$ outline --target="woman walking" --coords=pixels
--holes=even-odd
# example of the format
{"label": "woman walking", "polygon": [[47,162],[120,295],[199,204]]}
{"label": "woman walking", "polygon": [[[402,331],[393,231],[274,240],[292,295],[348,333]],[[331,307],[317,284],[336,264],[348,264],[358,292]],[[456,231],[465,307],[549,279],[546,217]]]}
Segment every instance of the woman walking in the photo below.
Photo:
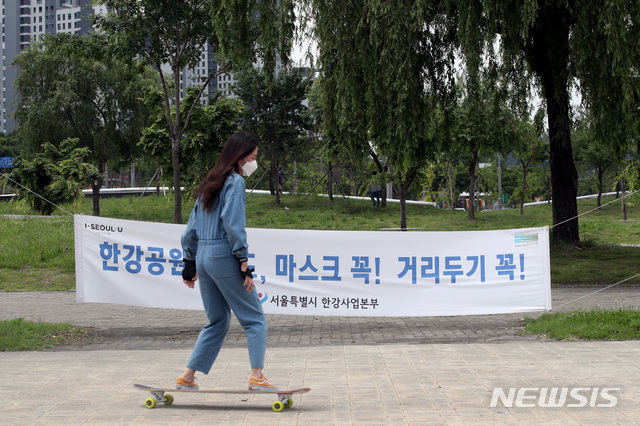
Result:
{"label": "woman walking", "polygon": [[266,319],[253,282],[252,270],[248,269],[248,248],[246,231],[245,194],[245,182],[242,176],[250,176],[257,168],[258,138],[246,132],[236,132],[226,141],[216,165],[209,171],[196,191],[196,203],[192,211],[185,231],[182,235],[182,246],[185,254],[183,276],[183,282],[192,289],[198,279],[202,300],[209,323],[201,331],[183,374],[176,380],[177,389],[199,389],[194,376],[197,370],[207,375],[219,353],[230,324],[230,312],[233,311],[243,328],[248,340],[248,348],[251,367],[250,390],[278,390],[263,374],[267,335]]}

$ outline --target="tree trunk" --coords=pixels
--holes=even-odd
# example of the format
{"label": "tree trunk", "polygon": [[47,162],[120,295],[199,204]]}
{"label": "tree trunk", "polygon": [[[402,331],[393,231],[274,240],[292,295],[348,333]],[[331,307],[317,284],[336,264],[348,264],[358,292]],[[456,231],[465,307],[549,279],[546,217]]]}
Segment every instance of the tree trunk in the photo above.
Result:
{"label": "tree trunk", "polygon": [[381,203],[380,207],[382,208],[386,208],[387,204],[387,191],[382,189],[382,185],[381,188]]}
{"label": "tree trunk", "polygon": [[468,216],[469,220],[475,220],[475,208],[476,176],[476,168],[478,157],[478,152],[475,148],[475,143],[472,146],[472,158],[469,164],[468,170],[470,181],[469,188],[468,211]]}
{"label": "tree trunk", "polygon": [[599,168],[596,168],[597,172],[598,182],[598,190],[597,203],[597,207],[601,207],[601,200],[603,191],[603,187],[604,171],[602,168],[598,167]]}
{"label": "tree trunk", "polygon": [[570,134],[569,97],[568,85],[570,72],[569,67],[570,58],[569,37],[571,25],[571,12],[568,5],[563,2],[552,3],[547,1],[540,9],[532,31],[532,41],[525,49],[529,63],[542,82],[547,109],[550,144],[550,161],[553,221],[553,237],[558,240],[571,244],[579,244],[579,230],[577,216],[577,172],[573,159]]}
{"label": "tree trunk", "polygon": [[527,172],[527,166],[523,163],[522,162],[523,176],[522,191],[520,207],[520,215],[524,215],[524,210],[523,210],[525,199],[526,182]]}
{"label": "tree trunk", "polygon": [[332,164],[333,163],[329,162],[329,168],[327,173],[328,189],[328,196],[330,201],[333,201],[333,179]]}
{"label": "tree trunk", "polygon": [[407,227],[407,220],[406,199],[407,185],[402,181],[399,186],[400,190],[399,198],[401,219],[400,222],[400,228],[405,231]]}
{"label": "tree trunk", "polygon": [[623,177],[620,182],[621,189],[622,195],[622,205],[623,221],[627,221],[627,210],[626,205],[625,190],[626,192],[625,183],[625,178]]}
{"label": "tree trunk", "polygon": [[579,243],[579,230],[577,216],[577,171],[574,164],[573,159],[569,129],[569,116],[568,112],[569,104],[568,92],[564,86],[563,90],[565,98],[557,101],[551,99],[547,101],[549,114],[550,144],[550,161],[552,196],[553,200],[552,207],[554,224],[562,224],[553,228],[553,236],[566,243],[575,244]]}
{"label": "tree trunk", "polygon": [[270,174],[273,176],[269,178],[273,180],[273,184],[275,192],[275,199],[276,205],[280,205],[281,201],[280,192],[281,192],[280,185],[280,178],[278,174],[278,166],[275,160],[275,155],[272,156],[272,162]]}
{"label": "tree trunk", "polygon": [[92,183],[92,207],[93,213],[92,211],[93,216],[100,216],[100,190],[102,186],[102,176],[105,171],[105,161],[98,161],[98,168],[99,176],[97,180]]}
{"label": "tree trunk", "polygon": [[501,159],[501,155],[502,154],[498,153],[497,159],[497,163],[498,183],[497,181],[498,188],[497,186],[498,194],[498,199],[497,203],[498,209],[502,209],[502,180]]}
{"label": "tree trunk", "polygon": [[100,177],[98,180],[93,182],[92,185],[92,198],[93,216],[100,216],[100,194],[101,182]]}
{"label": "tree trunk", "polygon": [[180,140],[178,135],[174,135],[172,142],[172,159],[173,175],[174,197],[174,204],[173,223],[177,224],[182,222],[181,207],[182,203],[181,190],[180,156]]}
{"label": "tree trunk", "polygon": [[182,222],[181,208],[182,204],[181,183],[180,157],[181,153],[181,142],[182,136],[180,115],[181,111],[180,104],[180,80],[179,82],[180,71],[179,67],[173,66],[174,84],[174,104],[175,112],[173,125],[174,129],[170,132],[172,137],[172,158],[173,176],[174,198],[174,205],[173,222],[177,224]]}
{"label": "tree trunk", "polygon": [[160,181],[162,174],[162,167],[160,167],[157,175],[156,186],[156,195],[159,196],[160,194]]}

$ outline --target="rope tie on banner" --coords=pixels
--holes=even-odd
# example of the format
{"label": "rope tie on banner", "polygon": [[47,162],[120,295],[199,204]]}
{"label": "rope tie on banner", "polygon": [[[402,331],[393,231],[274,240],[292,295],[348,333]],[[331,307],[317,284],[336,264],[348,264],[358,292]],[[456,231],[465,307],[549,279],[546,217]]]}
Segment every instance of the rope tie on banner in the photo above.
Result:
{"label": "rope tie on banner", "polygon": [[8,176],[3,173],[0,173],[1,175],[10,181],[17,185],[18,185],[29,192],[35,195],[46,202],[52,205],[66,213],[71,216],[73,216],[74,215],[56,204],[38,194],[12,179]]}
{"label": "rope tie on banner", "polygon": [[[587,214],[591,213],[604,207],[615,202],[622,200],[639,192],[640,190],[638,191],[631,192],[619,198],[613,200],[605,204],[571,218],[556,224],[550,227],[550,229],[576,219]],[[557,307],[556,309],[562,308],[564,306],[575,302],[582,299],[593,295],[633,279],[640,276],[640,274],[635,275],[601,289],[595,291],[579,297],[564,303]]]}

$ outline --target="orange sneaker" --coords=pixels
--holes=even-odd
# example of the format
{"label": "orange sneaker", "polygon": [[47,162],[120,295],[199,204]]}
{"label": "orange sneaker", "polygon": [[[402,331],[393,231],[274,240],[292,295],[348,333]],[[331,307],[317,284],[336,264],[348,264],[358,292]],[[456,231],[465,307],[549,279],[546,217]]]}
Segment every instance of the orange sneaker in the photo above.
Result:
{"label": "orange sneaker", "polygon": [[278,391],[279,389],[268,381],[268,379],[263,375],[262,379],[258,379],[254,377],[250,377],[249,390],[266,391]]}
{"label": "orange sneaker", "polygon": [[194,376],[194,379],[190,381],[185,380],[183,377],[179,377],[176,381],[176,389],[195,390],[199,390],[199,386],[196,382],[196,378]]}

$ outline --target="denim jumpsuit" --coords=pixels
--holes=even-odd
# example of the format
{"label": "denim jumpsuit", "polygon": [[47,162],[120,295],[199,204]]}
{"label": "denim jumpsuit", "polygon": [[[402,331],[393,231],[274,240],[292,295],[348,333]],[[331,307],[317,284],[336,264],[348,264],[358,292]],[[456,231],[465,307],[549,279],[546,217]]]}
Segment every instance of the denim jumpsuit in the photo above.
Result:
{"label": "denim jumpsuit", "polygon": [[182,235],[182,245],[186,259],[196,260],[196,268],[201,296],[209,323],[201,331],[186,367],[208,374],[221,348],[230,324],[230,311],[233,311],[243,328],[248,340],[248,348],[251,368],[263,368],[267,336],[267,326],[265,317],[255,286],[252,292],[247,291],[241,274],[238,259],[248,257],[248,248],[246,232],[245,193],[245,180],[234,171],[226,180],[217,203],[211,211],[205,211],[198,199],[191,213],[186,229]]}

